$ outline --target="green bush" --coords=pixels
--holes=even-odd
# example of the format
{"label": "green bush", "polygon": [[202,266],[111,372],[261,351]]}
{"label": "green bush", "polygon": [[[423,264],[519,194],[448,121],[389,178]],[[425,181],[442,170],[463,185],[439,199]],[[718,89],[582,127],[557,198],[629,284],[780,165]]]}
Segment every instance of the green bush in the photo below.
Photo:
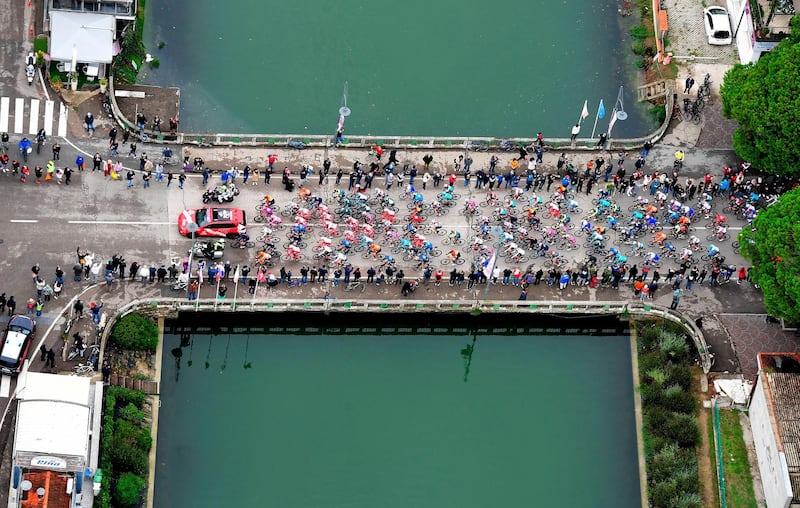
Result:
{"label": "green bush", "polygon": [[643,403],[649,407],[661,405],[665,396],[663,388],[660,386],[652,384],[646,384],[640,386],[640,391]]}
{"label": "green bush", "polygon": [[690,391],[692,380],[692,375],[690,367],[684,364],[673,365],[669,372],[666,383],[672,385],[677,385],[681,387],[686,391]]}
{"label": "green bush", "polygon": [[685,466],[674,472],[673,478],[677,482],[678,490],[682,492],[698,492],[700,487],[699,483],[698,470],[697,465],[691,466]]}
{"label": "green bush", "polygon": [[132,403],[130,403],[121,409],[119,415],[122,419],[126,420],[131,423],[137,425],[141,425],[144,419],[144,412]]}
{"label": "green bush", "polygon": [[683,492],[674,502],[673,506],[676,508],[702,508],[702,499],[699,493],[695,492]]}
{"label": "green bush", "polygon": [[684,335],[665,330],[661,330],[659,338],[659,347],[669,358],[679,358],[684,356],[688,353],[689,348]]}
{"label": "green bush", "polygon": [[630,28],[629,33],[634,39],[639,39],[641,40],[646,38],[651,35],[649,31],[645,26],[640,24],[641,25],[636,25]]}
{"label": "green bush", "polygon": [[639,365],[640,373],[646,373],[652,370],[663,368],[667,362],[666,355],[660,351],[656,351],[643,355],[641,355],[639,359]]}
{"label": "green bush", "polygon": [[674,440],[679,447],[684,448],[688,448],[696,446],[699,442],[700,436],[696,418],[691,415],[673,413],[666,423],[662,430],[664,437]]}
{"label": "green bush", "polygon": [[664,368],[654,368],[646,371],[647,377],[651,380],[653,384],[659,385],[663,385],[667,378],[668,378],[668,374]]}
{"label": "green bush", "polygon": [[664,394],[663,404],[666,409],[677,413],[692,414],[696,411],[697,403],[691,393],[684,391],[679,385],[672,385]]}
{"label": "green bush", "polygon": [[139,474],[145,474],[148,468],[149,458],[147,453],[129,441],[124,439],[120,439],[114,436],[109,444],[110,446],[110,457],[113,469],[120,471],[133,472]]}
{"label": "green bush", "polygon": [[140,476],[130,473],[123,473],[120,477],[114,490],[114,499],[120,506],[128,506],[138,504],[141,499],[141,494],[145,485],[145,480]]}
{"label": "green bush", "polygon": [[649,409],[645,412],[645,422],[651,429],[655,429],[660,428],[664,425],[670,416],[670,412],[665,409],[661,407],[656,406]]}
{"label": "green bush", "polygon": [[643,56],[645,52],[645,49],[644,44],[642,40],[636,40],[633,45],[632,48],[632,52],[637,55],[639,56]]}
{"label": "green bush", "polygon": [[679,494],[677,483],[672,480],[667,480],[655,484],[651,489],[651,496],[655,506],[658,507],[669,507],[673,506],[673,501]]}
{"label": "green bush", "polygon": [[138,314],[129,314],[121,319],[115,324],[110,336],[112,342],[125,349],[132,350],[154,350],[158,344],[158,327],[149,319]]}
{"label": "green bush", "polygon": [[107,386],[107,398],[110,396],[115,398],[119,405],[126,405],[131,403],[140,408],[145,404],[146,396],[142,390],[134,390],[123,387],[111,386]]}

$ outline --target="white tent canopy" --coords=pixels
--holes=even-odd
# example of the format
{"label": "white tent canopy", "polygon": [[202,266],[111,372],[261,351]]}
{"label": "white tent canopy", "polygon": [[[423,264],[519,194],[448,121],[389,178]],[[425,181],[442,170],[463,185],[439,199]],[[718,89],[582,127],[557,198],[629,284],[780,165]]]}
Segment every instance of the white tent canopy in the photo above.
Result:
{"label": "white tent canopy", "polygon": [[70,456],[85,457],[88,451],[89,441],[90,410],[89,406],[90,392],[90,379],[85,377],[56,375],[39,373],[28,373],[24,381],[26,385],[20,390],[15,441],[15,453],[29,452],[62,456]]}
{"label": "white tent canopy", "polygon": [[51,34],[50,55],[52,60],[68,62],[72,62],[74,49],[77,49],[77,61],[83,63],[107,64],[112,62],[114,43],[115,23],[114,16],[88,13],[53,11],[50,13],[51,19]]}

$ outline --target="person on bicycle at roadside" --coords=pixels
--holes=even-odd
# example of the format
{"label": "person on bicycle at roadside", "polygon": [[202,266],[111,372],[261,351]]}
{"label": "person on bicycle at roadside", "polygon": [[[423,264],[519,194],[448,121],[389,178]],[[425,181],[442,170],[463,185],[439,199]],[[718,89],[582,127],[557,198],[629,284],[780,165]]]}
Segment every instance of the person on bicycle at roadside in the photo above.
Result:
{"label": "person on bicycle at roadside", "polygon": [[299,260],[301,255],[301,252],[299,247],[293,244],[292,244],[288,246],[287,251],[287,257],[291,259]]}
{"label": "person on bicycle at roadside", "polygon": [[694,250],[699,249],[701,242],[699,238],[695,235],[692,235],[689,239],[689,247],[693,249]]}
{"label": "person on bicycle at roadside", "polygon": [[642,252],[644,252],[644,246],[641,242],[637,241],[633,241],[631,244],[632,249],[631,250],[631,255],[636,255]]}
{"label": "person on bicycle at roadside", "polygon": [[455,263],[456,262],[460,259],[461,255],[459,251],[455,249],[451,249],[448,253],[449,258],[451,262]]}
{"label": "person on bicycle at roadside", "polygon": [[718,239],[723,239],[724,237],[727,233],[727,228],[724,224],[720,224],[722,225],[717,226],[715,233]]}
{"label": "person on bicycle at roadside", "polygon": [[590,221],[586,218],[582,219],[580,229],[580,231],[581,231],[587,234],[592,230],[592,225]]}
{"label": "person on bicycle at roadside", "polygon": [[616,259],[620,254],[619,250],[615,247],[610,247],[608,254],[603,258],[607,260]]}
{"label": "person on bicycle at roadside", "polygon": [[671,242],[667,241],[663,243],[662,249],[662,253],[675,253],[676,249],[676,248]]}
{"label": "person on bicycle at roadside", "polygon": [[717,255],[718,255],[720,251],[718,247],[717,246],[713,244],[709,244],[708,248],[707,249],[707,255],[709,258],[713,258]]}
{"label": "person on bicycle at roadside", "polygon": [[693,253],[693,252],[692,248],[686,247],[682,249],[681,258],[684,261],[690,261]]}
{"label": "person on bicycle at roadside", "polygon": [[713,225],[718,226],[722,225],[727,224],[727,217],[719,213],[716,213],[713,221]]}
{"label": "person on bicycle at roadside", "polygon": [[377,259],[382,249],[383,248],[379,245],[374,243],[372,243],[369,248],[370,252],[371,252],[374,259]]}
{"label": "person on bicycle at roadside", "polygon": [[609,215],[608,219],[607,220],[608,224],[608,228],[612,229],[616,229],[618,222],[617,218],[613,215]]}

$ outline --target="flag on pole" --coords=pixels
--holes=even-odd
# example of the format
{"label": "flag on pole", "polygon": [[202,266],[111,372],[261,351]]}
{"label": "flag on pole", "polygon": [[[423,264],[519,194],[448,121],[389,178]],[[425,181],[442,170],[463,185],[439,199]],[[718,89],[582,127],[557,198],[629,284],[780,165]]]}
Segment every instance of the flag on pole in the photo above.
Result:
{"label": "flag on pole", "polygon": [[612,129],[617,119],[617,115],[615,114],[613,114],[611,119],[609,125],[607,133],[609,137],[610,137]]}
{"label": "flag on pole", "polygon": [[487,279],[491,277],[496,261],[497,257],[497,253],[495,252],[490,259],[485,260],[483,263],[483,273]]}
{"label": "flag on pole", "polygon": [[602,119],[605,115],[605,112],[603,100],[601,99],[599,106],[598,113],[598,118]]}
{"label": "flag on pole", "polygon": [[588,105],[588,100],[585,100],[581,114],[581,120],[583,120],[589,116]]}

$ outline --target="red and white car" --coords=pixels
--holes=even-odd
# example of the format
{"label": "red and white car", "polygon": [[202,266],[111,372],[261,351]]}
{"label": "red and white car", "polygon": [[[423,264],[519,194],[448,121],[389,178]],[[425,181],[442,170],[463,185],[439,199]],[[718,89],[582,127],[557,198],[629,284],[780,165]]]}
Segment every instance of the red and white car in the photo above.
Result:
{"label": "red and white car", "polygon": [[191,237],[192,233],[190,224],[196,224],[195,237],[221,237],[234,238],[246,231],[246,218],[245,211],[238,208],[205,207],[201,208],[184,210],[178,217],[178,228],[181,235]]}

